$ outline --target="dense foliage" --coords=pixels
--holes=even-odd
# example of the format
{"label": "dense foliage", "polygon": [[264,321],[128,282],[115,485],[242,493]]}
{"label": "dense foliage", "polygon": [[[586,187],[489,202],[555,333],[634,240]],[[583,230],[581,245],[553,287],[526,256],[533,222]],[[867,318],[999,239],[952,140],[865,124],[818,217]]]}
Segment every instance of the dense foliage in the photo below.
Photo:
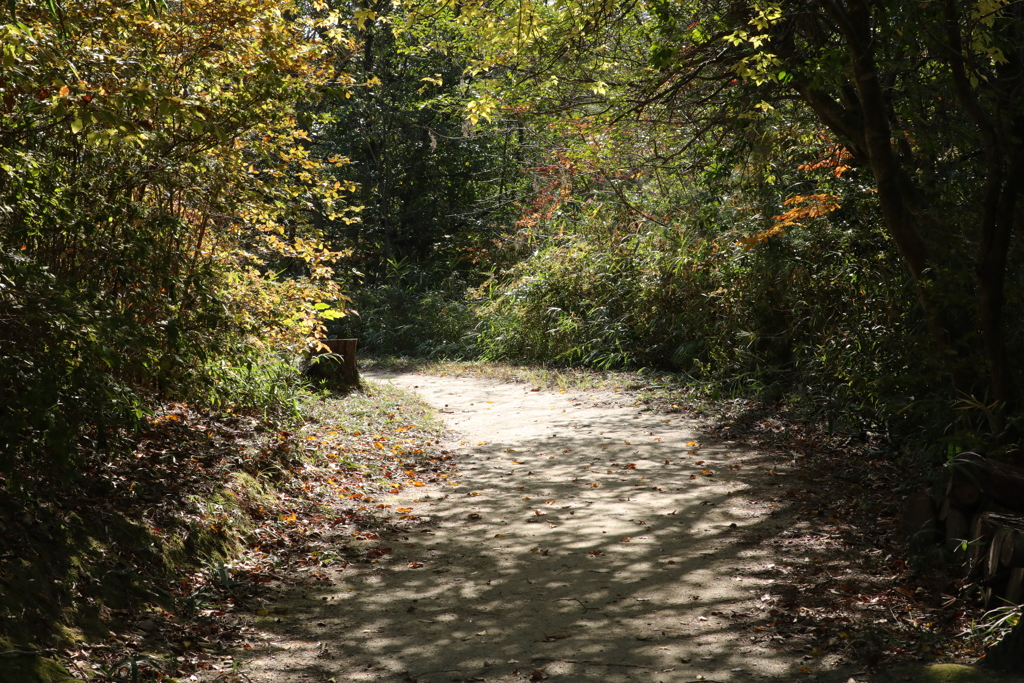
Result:
{"label": "dense foliage", "polygon": [[836,414],[867,407],[872,422],[920,413],[908,422],[929,421],[935,435],[959,415],[958,447],[979,439],[1004,443],[1017,439],[1015,419],[1020,403],[1020,246],[1012,237],[1023,227],[1024,115],[1024,17],[1018,4],[1003,1],[915,3],[679,2],[618,3],[459,3],[457,17],[477,35],[468,71],[476,77],[466,116],[484,113],[499,126],[522,121],[526,129],[516,153],[529,184],[520,187],[518,220],[506,227],[502,261],[484,291],[476,347],[486,356],[601,365],[654,364],[684,369],[698,376],[821,396]]}
{"label": "dense foliage", "polygon": [[1008,0],[922,2],[693,2],[682,0],[418,3],[318,1],[286,6],[255,0],[225,5],[197,0],[165,4],[92,0],[85,3],[19,2],[3,27],[2,126],[0,130],[0,294],[5,453],[70,455],[85,442],[102,446],[141,416],[155,396],[217,403],[289,370],[253,370],[253,349],[292,349],[319,332],[359,336],[366,351],[614,367],[646,365],[670,368],[723,389],[802,398],[814,413],[852,425],[929,425],[934,433],[957,421],[953,445],[1015,441],[1021,396],[1021,230],[1024,180],[1024,14]]}
{"label": "dense foliage", "polygon": [[[241,360],[271,346],[295,346],[322,323],[318,314],[341,296],[328,268],[335,255],[325,249],[309,215],[314,202],[333,217],[347,215],[339,200],[345,187],[327,172],[344,160],[316,158],[301,144],[307,135],[296,123],[297,108],[315,96],[328,71],[323,41],[312,42],[310,23],[295,20],[280,3],[252,0],[228,4],[198,0],[176,2],[163,9],[112,0],[71,3],[17,2],[15,19],[0,25],[4,69],[0,81],[0,364],[0,466],[7,476],[22,459],[42,457],[51,462],[68,461],[82,444],[110,447],[112,438],[144,416],[154,397],[215,402],[230,390]],[[289,279],[275,276],[289,266]]]}

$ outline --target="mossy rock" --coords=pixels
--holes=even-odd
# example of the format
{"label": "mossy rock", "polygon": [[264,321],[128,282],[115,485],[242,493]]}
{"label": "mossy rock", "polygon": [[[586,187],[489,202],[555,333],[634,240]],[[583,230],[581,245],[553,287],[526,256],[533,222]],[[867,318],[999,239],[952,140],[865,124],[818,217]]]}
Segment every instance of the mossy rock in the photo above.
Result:
{"label": "mossy rock", "polygon": [[54,683],[72,680],[72,677],[68,671],[54,662],[45,658],[31,655],[21,655],[10,657],[0,657],[0,683]]}

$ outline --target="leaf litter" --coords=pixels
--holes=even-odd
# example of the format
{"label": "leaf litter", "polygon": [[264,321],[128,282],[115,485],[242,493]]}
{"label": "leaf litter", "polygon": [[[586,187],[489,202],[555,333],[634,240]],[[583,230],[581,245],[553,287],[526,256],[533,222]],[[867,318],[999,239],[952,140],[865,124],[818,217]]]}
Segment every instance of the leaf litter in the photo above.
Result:
{"label": "leaf litter", "polygon": [[[80,552],[80,558],[29,564],[48,592],[40,594],[50,609],[25,608],[17,636],[27,649],[54,656],[79,680],[184,681],[204,672],[225,676],[237,668],[238,653],[257,647],[267,635],[253,626],[253,617],[279,618],[273,603],[280,591],[326,583],[328,568],[380,562],[393,553],[381,536],[420,523],[413,507],[393,508],[379,499],[404,488],[431,485],[454,486],[452,455],[438,446],[438,426],[428,408],[407,393],[370,384],[366,394],[322,395],[305,403],[301,424],[258,416],[204,411],[177,403],[160,407],[139,434],[120,437],[127,446],[119,454],[83,454],[84,466],[73,488],[39,470],[21,473],[33,482],[32,491],[48,490],[46,500],[2,490],[4,507],[24,509],[23,515],[0,524],[0,569],[15,586],[18,576],[8,571],[66,537],[94,538],[99,547],[62,547],[62,553]],[[87,526],[91,520],[111,533],[105,537]],[[78,605],[70,613],[56,607]]]}
{"label": "leaf litter", "polygon": [[[172,582],[158,576],[149,558],[122,555],[119,562],[136,568],[137,581],[163,600],[130,599],[115,607],[97,607],[108,634],[104,639],[82,639],[62,652],[62,660],[82,680],[128,672],[127,661],[154,680],[233,672],[240,652],[259,646],[267,637],[247,615],[277,618],[274,603],[279,595],[329,581],[326,568],[392,561],[393,548],[381,539],[423,524],[413,507],[392,508],[381,499],[403,489],[425,486],[455,488],[453,455],[439,447],[438,428],[409,397],[394,393],[364,401],[335,398],[317,403],[301,428],[285,429],[251,416],[211,415],[175,403],[155,415],[128,458],[95,459],[75,492],[58,488],[50,507],[85,516],[109,508],[138,518],[154,538],[172,540],[205,528],[216,538],[242,537],[241,549],[203,568],[182,571]],[[873,668],[908,661],[944,661],[978,655],[969,642],[955,638],[981,610],[947,582],[940,585],[919,568],[909,567],[893,533],[897,511],[893,492],[911,474],[879,454],[879,443],[852,444],[827,436],[820,426],[797,421],[753,403],[724,403],[701,439],[687,444],[691,460],[705,444],[745,445],[771,454],[775,464],[755,467],[767,477],[781,477],[783,492],[751,501],[788,520],[786,530],[762,540],[795,560],[763,568],[760,575],[774,586],[763,597],[764,610],[719,615],[751,633],[751,643],[765,643],[804,657],[813,671],[824,657],[835,655]],[[21,527],[10,525],[0,532],[8,556]],[[691,410],[708,415],[707,403],[693,410],[676,395],[667,414]],[[658,400],[644,398],[640,410],[661,411]],[[423,570],[425,563],[417,560],[404,564],[409,570]]]}

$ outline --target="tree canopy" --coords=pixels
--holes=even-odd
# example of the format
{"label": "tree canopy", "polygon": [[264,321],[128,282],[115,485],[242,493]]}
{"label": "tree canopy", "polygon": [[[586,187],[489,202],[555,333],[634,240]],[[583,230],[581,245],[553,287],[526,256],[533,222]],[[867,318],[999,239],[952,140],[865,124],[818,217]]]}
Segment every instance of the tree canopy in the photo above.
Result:
{"label": "tree canopy", "polygon": [[[741,171],[738,150],[771,144],[769,131],[789,130],[774,141],[812,135],[818,158],[786,171],[797,192],[777,191],[778,216],[743,239],[746,247],[783,234],[802,220],[839,209],[835,193],[842,175],[874,193],[882,222],[909,275],[935,350],[939,372],[947,376],[958,395],[1000,409],[988,411],[996,432],[1005,427],[999,411],[1013,412],[1019,400],[1018,373],[1007,345],[1018,338],[1007,317],[1008,268],[1020,258],[1016,240],[1024,213],[1018,200],[1024,184],[1024,56],[1021,7],[1006,1],[894,3],[850,1],[846,2],[653,2],[459,3],[461,13],[479,36],[475,72],[481,80],[475,111],[528,111],[570,140],[577,187],[584,172],[598,175],[608,197],[644,216],[642,197],[662,192],[659,172]],[[778,186],[781,173],[772,172],[761,178]]]}
{"label": "tree canopy", "polygon": [[1021,7],[1007,0],[935,0],[912,5],[865,1],[693,2],[686,0],[404,3],[147,2],[92,0],[86,3],[14,2],[3,25],[0,215],[5,425],[12,451],[97,442],[144,414],[151,396],[218,395],[217,368],[237,366],[239,349],[296,348],[326,331],[361,334],[388,347],[604,366],[648,364],[786,393],[796,386],[885,422],[921,400],[968,406],[992,439],[1012,442],[1020,399],[1020,256],[1024,61]]}

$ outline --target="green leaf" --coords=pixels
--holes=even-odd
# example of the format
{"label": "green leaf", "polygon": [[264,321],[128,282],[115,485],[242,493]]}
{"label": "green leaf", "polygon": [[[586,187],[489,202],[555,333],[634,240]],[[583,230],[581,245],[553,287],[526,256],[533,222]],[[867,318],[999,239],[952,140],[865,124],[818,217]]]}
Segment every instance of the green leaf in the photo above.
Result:
{"label": "green leaf", "polygon": [[71,129],[72,133],[76,134],[80,132],[84,128],[85,124],[81,118],[76,118],[71,124]]}

